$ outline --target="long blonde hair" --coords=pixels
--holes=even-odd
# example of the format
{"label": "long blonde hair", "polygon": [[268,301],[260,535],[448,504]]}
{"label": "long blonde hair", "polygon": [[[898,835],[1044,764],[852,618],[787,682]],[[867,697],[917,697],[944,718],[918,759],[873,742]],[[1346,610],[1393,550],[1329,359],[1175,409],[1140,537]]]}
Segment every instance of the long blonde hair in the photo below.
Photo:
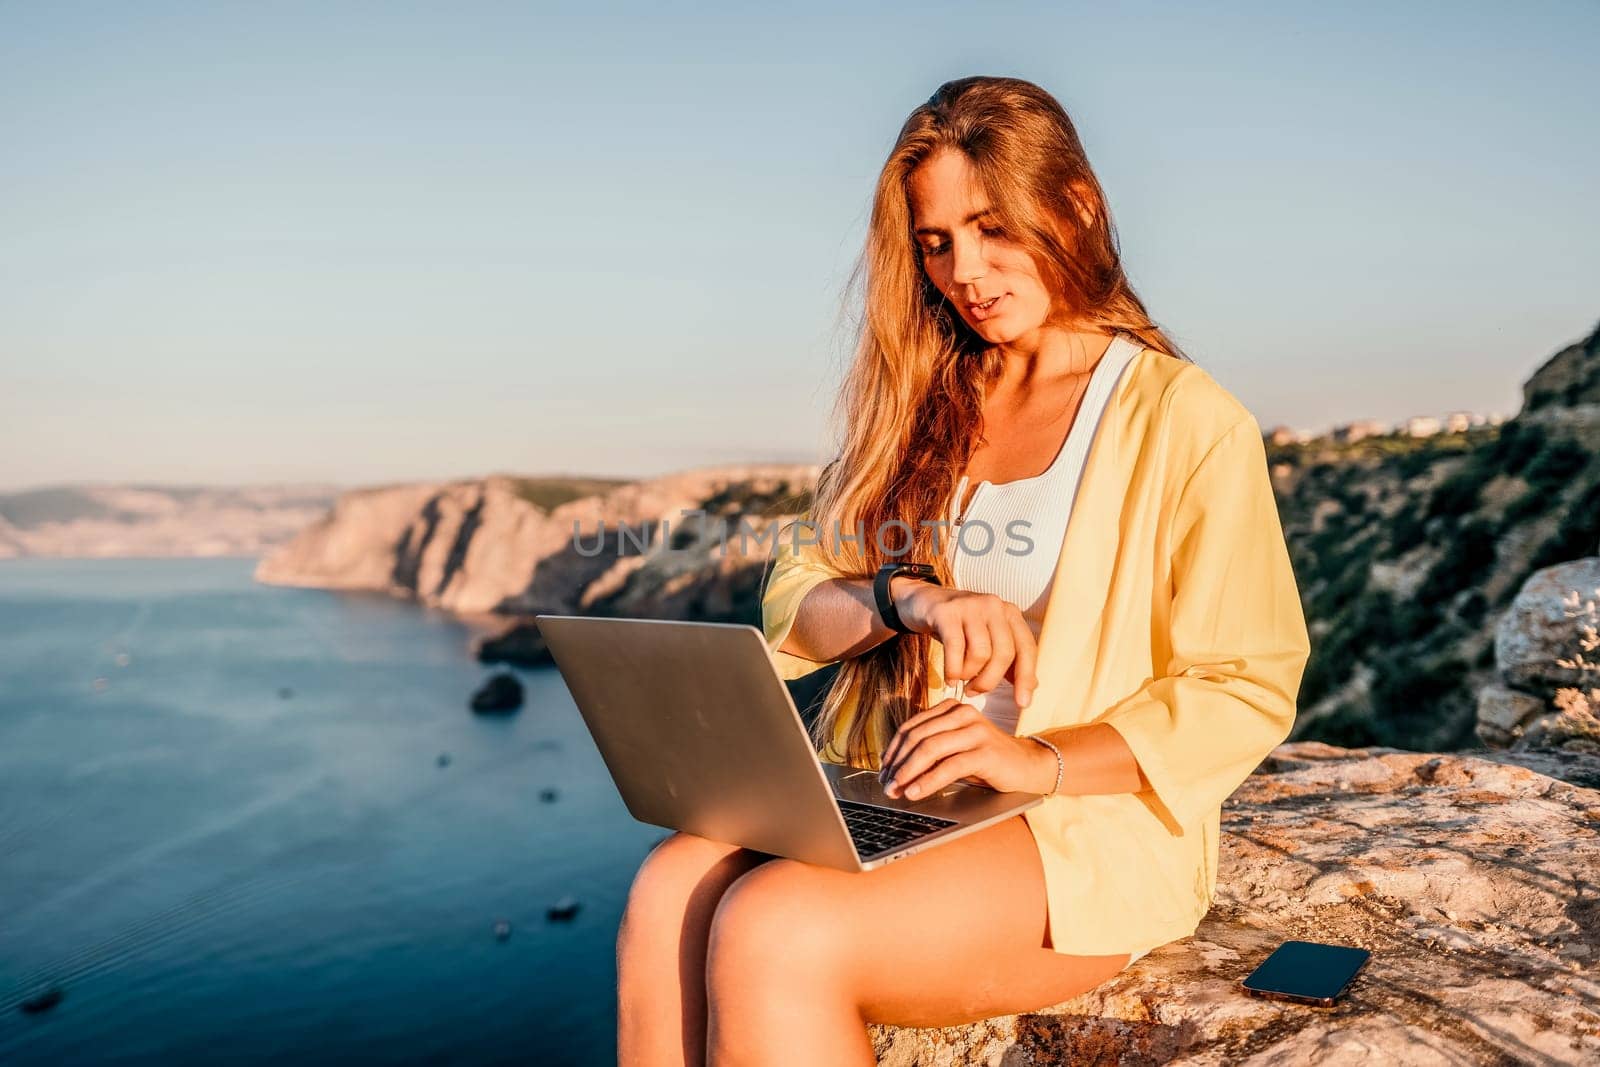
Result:
{"label": "long blonde hair", "polygon": [[[841,451],[820,473],[808,519],[832,568],[850,577],[870,577],[888,560],[932,561],[945,585],[954,584],[947,560],[934,547],[934,530],[921,522],[944,516],[981,431],[982,398],[1003,367],[998,352],[971,330],[925,275],[913,234],[906,180],[919,165],[944,148],[960,151],[975,169],[1003,230],[1029,251],[1054,299],[1049,322],[1128,333],[1144,345],[1177,359],[1189,359],[1152,321],[1124,273],[1109,207],[1068,114],[1048,92],[1022,79],[976,76],[946,82],[906,119],[877,181],[865,247],[850,277],[852,289],[865,278],[864,307],[854,356],[832,414],[844,429]],[[859,712],[850,723],[844,750],[825,757],[875,767],[881,748],[899,725],[926,705],[929,635],[901,635],[843,662],[811,728],[818,750],[831,749],[847,692],[859,692]],[[866,532],[858,542],[837,536]]]}

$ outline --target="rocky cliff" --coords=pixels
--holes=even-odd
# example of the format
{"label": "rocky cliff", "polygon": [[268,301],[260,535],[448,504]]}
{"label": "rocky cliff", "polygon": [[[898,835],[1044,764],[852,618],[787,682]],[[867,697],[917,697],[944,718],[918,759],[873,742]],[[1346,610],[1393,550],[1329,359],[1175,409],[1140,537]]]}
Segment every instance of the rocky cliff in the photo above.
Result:
{"label": "rocky cliff", "polygon": [[1599,331],[1547,360],[1525,383],[1523,409],[1500,427],[1426,437],[1378,436],[1347,444],[1324,441],[1268,447],[1271,467],[1313,639],[1295,736],[1349,744],[1387,744],[1428,750],[1473,745],[1480,691],[1501,682],[1494,637],[1513,600],[1533,575],[1552,566],[1596,555],[1600,536],[1600,408],[1593,400],[1600,376]]}
{"label": "rocky cliff", "polygon": [[1593,409],[1600,405],[1600,329],[1586,338],[1556,353],[1525,383],[1523,412],[1528,415],[1549,413],[1555,420],[1570,419],[1572,411],[1586,412],[1592,425]]}
{"label": "rocky cliff", "polygon": [[[1039,1012],[944,1029],[871,1028],[880,1063],[888,1067],[972,1065],[1165,1064],[1572,1064],[1600,1062],[1600,890],[1600,758],[1576,754],[1500,753],[1436,756],[1378,748],[1352,751],[1304,742],[1281,747],[1225,806],[1217,902],[1194,936],[1161,948],[1091,993]],[[1289,938],[1359,946],[1373,954],[1344,1001],[1330,1010],[1255,999],[1242,993],[1237,984],[1277,945]]]}
{"label": "rocky cliff", "polygon": [[[260,563],[255,576],[266,583],[384,591],[462,613],[591,613],[749,621],[754,615],[762,565],[772,545],[770,523],[805,510],[817,472],[815,465],[772,465],[704,468],[639,482],[569,485],[499,476],[477,481],[393,486],[345,494],[328,514]],[[741,518],[751,536],[738,538]]]}

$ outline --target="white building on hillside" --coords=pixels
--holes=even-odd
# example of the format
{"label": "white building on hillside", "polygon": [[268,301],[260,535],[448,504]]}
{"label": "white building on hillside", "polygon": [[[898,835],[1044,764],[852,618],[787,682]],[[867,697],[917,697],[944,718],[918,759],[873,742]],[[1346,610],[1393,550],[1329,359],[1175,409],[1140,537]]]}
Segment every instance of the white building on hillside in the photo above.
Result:
{"label": "white building on hillside", "polygon": [[1440,421],[1437,417],[1423,415],[1409,417],[1404,424],[1404,431],[1406,435],[1414,437],[1432,436],[1440,431]]}

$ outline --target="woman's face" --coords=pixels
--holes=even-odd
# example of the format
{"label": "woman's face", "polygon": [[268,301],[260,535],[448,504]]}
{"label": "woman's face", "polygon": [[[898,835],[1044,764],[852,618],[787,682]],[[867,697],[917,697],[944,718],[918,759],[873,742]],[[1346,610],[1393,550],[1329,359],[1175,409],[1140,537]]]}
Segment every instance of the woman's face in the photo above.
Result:
{"label": "woman's face", "polygon": [[957,150],[943,149],[923,162],[908,177],[908,196],[914,235],[927,276],[977,334],[992,344],[1008,343],[1041,327],[1051,308],[1050,296],[1030,254],[999,231],[994,220],[984,213],[990,206],[968,158]]}

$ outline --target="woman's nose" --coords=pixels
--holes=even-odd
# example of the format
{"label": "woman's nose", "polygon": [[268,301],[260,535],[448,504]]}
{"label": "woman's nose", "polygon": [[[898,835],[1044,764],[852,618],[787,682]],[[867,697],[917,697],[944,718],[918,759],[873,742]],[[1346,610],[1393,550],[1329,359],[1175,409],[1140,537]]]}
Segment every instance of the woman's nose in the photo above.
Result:
{"label": "woman's nose", "polygon": [[983,259],[981,243],[976,241],[957,240],[952,248],[953,264],[952,280],[963,285],[972,283],[983,277],[987,270],[987,266]]}

